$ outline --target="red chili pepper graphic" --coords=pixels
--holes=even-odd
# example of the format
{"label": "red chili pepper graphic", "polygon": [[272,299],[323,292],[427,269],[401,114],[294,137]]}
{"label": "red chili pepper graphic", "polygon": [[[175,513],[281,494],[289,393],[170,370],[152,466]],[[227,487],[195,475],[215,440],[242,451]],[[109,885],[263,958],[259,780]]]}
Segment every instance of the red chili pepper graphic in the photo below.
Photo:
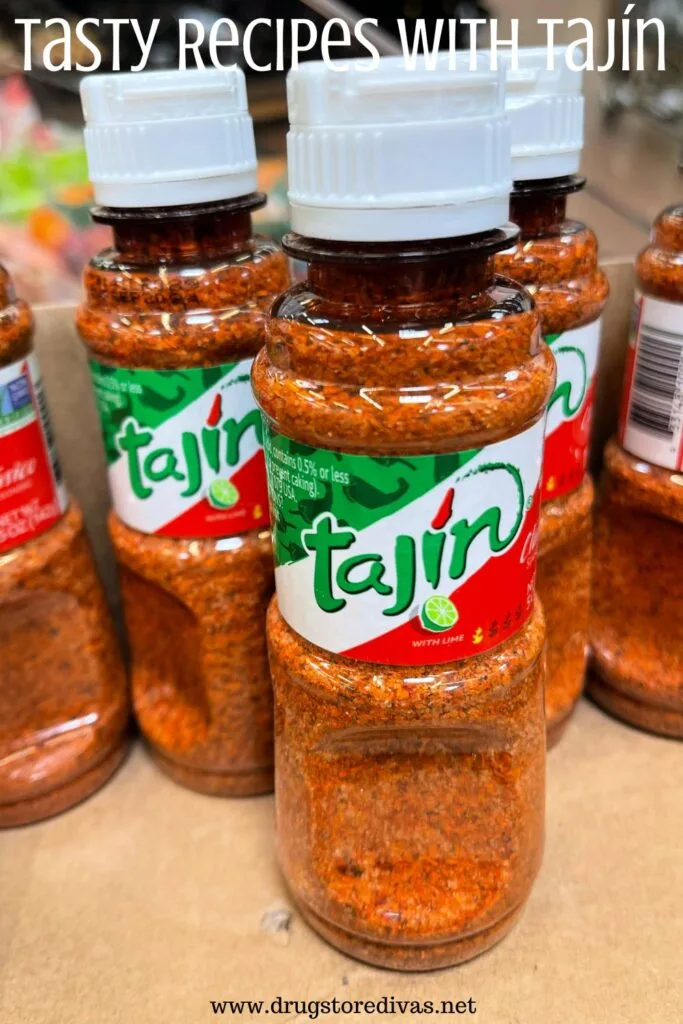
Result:
{"label": "red chili pepper graphic", "polygon": [[432,529],[437,530],[443,529],[449,521],[453,511],[453,505],[455,494],[455,488],[450,488],[446,494],[439,510],[433,520],[431,524]]}
{"label": "red chili pepper graphic", "polygon": [[222,416],[222,397],[219,393],[215,398],[209,415],[207,419],[207,426],[212,427],[216,427],[220,421]]}

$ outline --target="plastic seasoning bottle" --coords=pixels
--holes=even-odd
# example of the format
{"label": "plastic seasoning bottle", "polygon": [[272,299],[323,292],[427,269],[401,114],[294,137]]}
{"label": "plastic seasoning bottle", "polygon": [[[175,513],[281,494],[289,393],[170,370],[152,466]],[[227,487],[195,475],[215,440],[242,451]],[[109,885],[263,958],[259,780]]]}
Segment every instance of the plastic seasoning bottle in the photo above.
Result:
{"label": "plastic seasoning bottle", "polygon": [[87,798],[109,778],[123,759],[129,710],[125,674],[104,594],[96,573],[80,509],[65,493],[47,412],[38,362],[33,351],[33,319],[27,304],[16,298],[6,272],[0,268],[0,827],[28,824],[56,814]]}
{"label": "plastic seasoning bottle", "polygon": [[599,678],[591,677],[590,693],[602,707],[633,725],[669,736],[683,738],[683,205],[666,209],[655,221],[650,244],[637,259],[637,293],[624,390],[620,437],[607,445],[601,497],[597,518],[591,644]]}
{"label": "plastic seasoning bottle", "polygon": [[510,216],[522,232],[515,247],[496,256],[496,270],[525,285],[534,297],[542,319],[543,333],[557,360],[557,385],[549,406],[543,477],[543,502],[537,588],[544,608],[548,634],[546,709],[549,747],[560,739],[583,690],[588,644],[594,486],[587,472],[594,391],[603,310],[608,296],[607,280],[598,266],[596,235],[583,224],[566,218],[567,197],[584,186],[577,174],[583,142],[582,74],[567,69],[564,47],[554,50],[555,71],[547,71],[547,48],[520,49],[517,70],[507,69],[506,103],[511,122],[514,184]]}
{"label": "plastic seasoning bottle", "polygon": [[114,507],[109,526],[120,568],[126,621],[131,643],[133,695],[136,717],[159,765],[178,782],[203,792],[222,795],[255,794],[272,790],[272,694],[264,632],[265,611],[274,586],[261,422],[250,385],[251,361],[263,343],[265,314],[275,294],[288,284],[286,259],[273,242],[252,234],[251,212],[266,201],[256,190],[256,157],[243,73],[239,69],[89,76],[83,84],[87,151],[98,204],[94,219],[112,225],[115,245],[93,260],[85,275],[86,300],[78,315],[78,327],[89,351],[94,387],[100,410]]}
{"label": "plastic seasoning bottle", "polygon": [[274,520],[277,598],[269,612],[268,633],[275,692],[277,845],[284,874],[305,918],[334,945],[366,962],[419,971],[464,961],[491,946],[509,931],[527,898],[542,856],[545,734],[542,702],[544,623],[534,590],[545,409],[554,383],[554,359],[540,340],[538,315],[523,288],[494,278],[493,254],[515,238],[508,218],[509,148],[501,77],[491,72],[406,71],[401,60],[388,58],[372,71],[308,63],[289,75],[291,233],[284,248],[307,265],[307,278],[275,302],[265,350],[254,363],[254,386],[266,422],[266,452]]}

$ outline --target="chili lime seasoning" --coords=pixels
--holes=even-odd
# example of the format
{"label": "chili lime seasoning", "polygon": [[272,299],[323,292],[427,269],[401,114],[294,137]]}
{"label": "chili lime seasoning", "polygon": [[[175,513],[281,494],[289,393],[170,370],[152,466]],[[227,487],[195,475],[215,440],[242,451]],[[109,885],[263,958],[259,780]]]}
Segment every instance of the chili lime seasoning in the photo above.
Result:
{"label": "chili lime seasoning", "polygon": [[604,708],[633,725],[668,736],[683,737],[683,205],[665,210],[655,222],[650,243],[637,260],[637,293],[627,366],[619,440],[612,440],[607,447],[601,497],[596,524],[595,570],[591,641],[597,677],[591,677],[590,694]]}
{"label": "chili lime seasoning", "polygon": [[[268,633],[275,693],[277,846],[282,870],[305,918],[330,942],[359,959],[389,967],[420,970],[453,964],[476,955],[503,937],[520,914],[540,863],[543,831],[545,734],[542,702],[544,623],[534,592],[544,415],[554,378],[553,357],[540,341],[538,316],[523,288],[494,278],[493,254],[515,237],[506,221],[509,183],[501,80],[491,72],[406,71],[401,61],[386,59],[375,71],[333,70],[312,62],[290,74],[290,194],[293,228],[285,249],[307,265],[307,279],[278,299],[254,373],[255,394],[264,413],[275,548],[277,599],[269,610]],[[336,174],[327,178],[325,154],[334,139]],[[461,157],[464,139],[472,143],[466,160]]]}
{"label": "chili lime seasoning", "polygon": [[66,496],[48,417],[39,365],[32,348],[33,322],[29,307],[16,297],[6,273],[0,268],[0,827],[26,824],[57,814],[86,798],[109,778],[123,759],[128,711],[126,680],[113,626],[91,554],[80,509]]}
{"label": "chili lime seasoning", "polygon": [[583,690],[587,655],[591,576],[593,485],[587,473],[594,391],[602,313],[609,293],[606,278],[598,266],[597,237],[583,224],[566,218],[567,196],[583,187],[584,181],[576,176],[583,142],[583,100],[580,74],[567,69],[565,48],[554,50],[555,71],[547,71],[547,48],[520,49],[517,70],[508,69],[506,88],[513,138],[513,173],[515,180],[511,203],[511,220],[520,227],[520,239],[512,250],[497,254],[496,269],[526,286],[534,298],[542,319],[542,331],[556,358],[558,370],[557,384],[549,406],[544,461],[540,544],[537,588],[544,608],[548,634],[546,701],[548,740],[550,747],[560,739]]}
{"label": "chili lime seasoning", "polygon": [[114,507],[109,525],[120,568],[127,627],[131,643],[135,715],[157,761],[177,782],[209,794],[244,795],[272,790],[272,694],[264,632],[265,611],[274,585],[261,421],[250,386],[251,361],[263,342],[265,315],[274,295],[288,284],[286,259],[272,242],[252,235],[251,212],[265,201],[255,190],[256,159],[242,72],[207,71],[90,77],[83,86],[90,168],[99,202],[94,219],[112,225],[115,245],[92,262],[85,275],[86,299],[77,323],[89,351],[95,394],[100,408]]}

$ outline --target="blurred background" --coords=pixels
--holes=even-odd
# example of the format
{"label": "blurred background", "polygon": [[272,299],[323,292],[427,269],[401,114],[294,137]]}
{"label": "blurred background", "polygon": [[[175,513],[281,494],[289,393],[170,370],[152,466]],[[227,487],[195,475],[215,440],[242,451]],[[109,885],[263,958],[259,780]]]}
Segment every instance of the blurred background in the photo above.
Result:
{"label": "blurred background", "polygon": [[[546,31],[538,26],[538,18],[587,17],[595,28],[597,53],[604,52],[606,18],[622,19],[629,3],[613,0],[497,0],[402,0],[389,4],[328,0],[189,0],[182,2],[111,0],[2,0],[0,7],[0,260],[11,270],[22,294],[31,301],[67,301],[78,297],[80,273],[90,255],[107,244],[107,229],[91,225],[88,213],[90,198],[82,139],[78,73],[40,71],[38,56],[57,30],[34,29],[34,72],[23,74],[23,28],[16,27],[16,18],[66,18],[72,25],[82,18],[137,18],[146,29],[156,16],[162,21],[147,68],[177,67],[178,19],[194,18],[209,26],[219,17],[229,17],[242,28],[255,18],[314,19],[321,28],[327,16],[376,17],[381,23],[375,41],[383,52],[395,52],[400,45],[395,34],[397,18],[435,20],[440,17],[498,18],[504,39],[509,18],[520,18],[520,43],[544,44]],[[589,188],[571,201],[573,214],[597,229],[604,260],[634,255],[645,243],[650,222],[662,207],[680,199],[679,163],[683,133],[683,0],[639,0],[629,17],[662,17],[667,27],[667,71],[657,73],[654,52],[648,57],[648,71],[630,74],[619,71],[587,74],[587,141],[584,163]],[[285,150],[286,120],[284,73],[255,73],[245,66],[259,149],[261,188],[272,196],[261,216],[260,230],[280,235],[287,226]],[[127,68],[140,58],[133,30],[121,31],[121,64]],[[253,59],[264,65],[276,58],[265,31],[254,36]],[[97,34],[89,29],[105,54],[102,70],[108,70],[110,33]],[[93,55],[73,49],[72,60],[90,64]],[[571,41],[577,34],[559,30],[558,41]],[[60,60],[59,48],[51,56]]]}

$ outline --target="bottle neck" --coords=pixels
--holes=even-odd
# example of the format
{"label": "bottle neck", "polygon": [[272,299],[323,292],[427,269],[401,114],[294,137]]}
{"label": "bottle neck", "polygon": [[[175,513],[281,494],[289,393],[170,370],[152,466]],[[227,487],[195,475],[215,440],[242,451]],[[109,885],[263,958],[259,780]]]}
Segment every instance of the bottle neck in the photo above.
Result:
{"label": "bottle neck", "polygon": [[331,303],[353,304],[356,310],[379,306],[393,308],[409,306],[413,308],[470,303],[475,307],[478,298],[492,286],[495,277],[494,254],[514,242],[517,232],[508,225],[505,229],[467,238],[415,243],[337,243],[305,238],[292,234],[285,237],[284,248],[289,255],[306,263],[306,285],[318,296]]}
{"label": "bottle neck", "polygon": [[176,263],[193,263],[216,259],[245,250],[253,235],[252,210],[265,204],[265,197],[256,195],[228,202],[164,209],[126,209],[96,208],[93,212],[93,220],[111,225],[114,237],[114,246],[120,258],[143,264]]}
{"label": "bottle neck", "polygon": [[340,263],[309,263],[306,282],[312,291],[329,301],[346,302],[357,297],[362,302],[379,303],[396,306],[464,300],[470,298],[474,300],[492,285],[494,277],[494,263],[491,257],[466,262],[461,259],[424,260],[401,264],[399,260],[393,264],[363,266]]}
{"label": "bottle neck", "polygon": [[527,239],[546,236],[560,233],[566,220],[568,196],[581,190],[585,184],[585,179],[573,175],[562,178],[522,182],[516,182],[511,196],[510,213],[511,220],[519,227],[522,237]]}

